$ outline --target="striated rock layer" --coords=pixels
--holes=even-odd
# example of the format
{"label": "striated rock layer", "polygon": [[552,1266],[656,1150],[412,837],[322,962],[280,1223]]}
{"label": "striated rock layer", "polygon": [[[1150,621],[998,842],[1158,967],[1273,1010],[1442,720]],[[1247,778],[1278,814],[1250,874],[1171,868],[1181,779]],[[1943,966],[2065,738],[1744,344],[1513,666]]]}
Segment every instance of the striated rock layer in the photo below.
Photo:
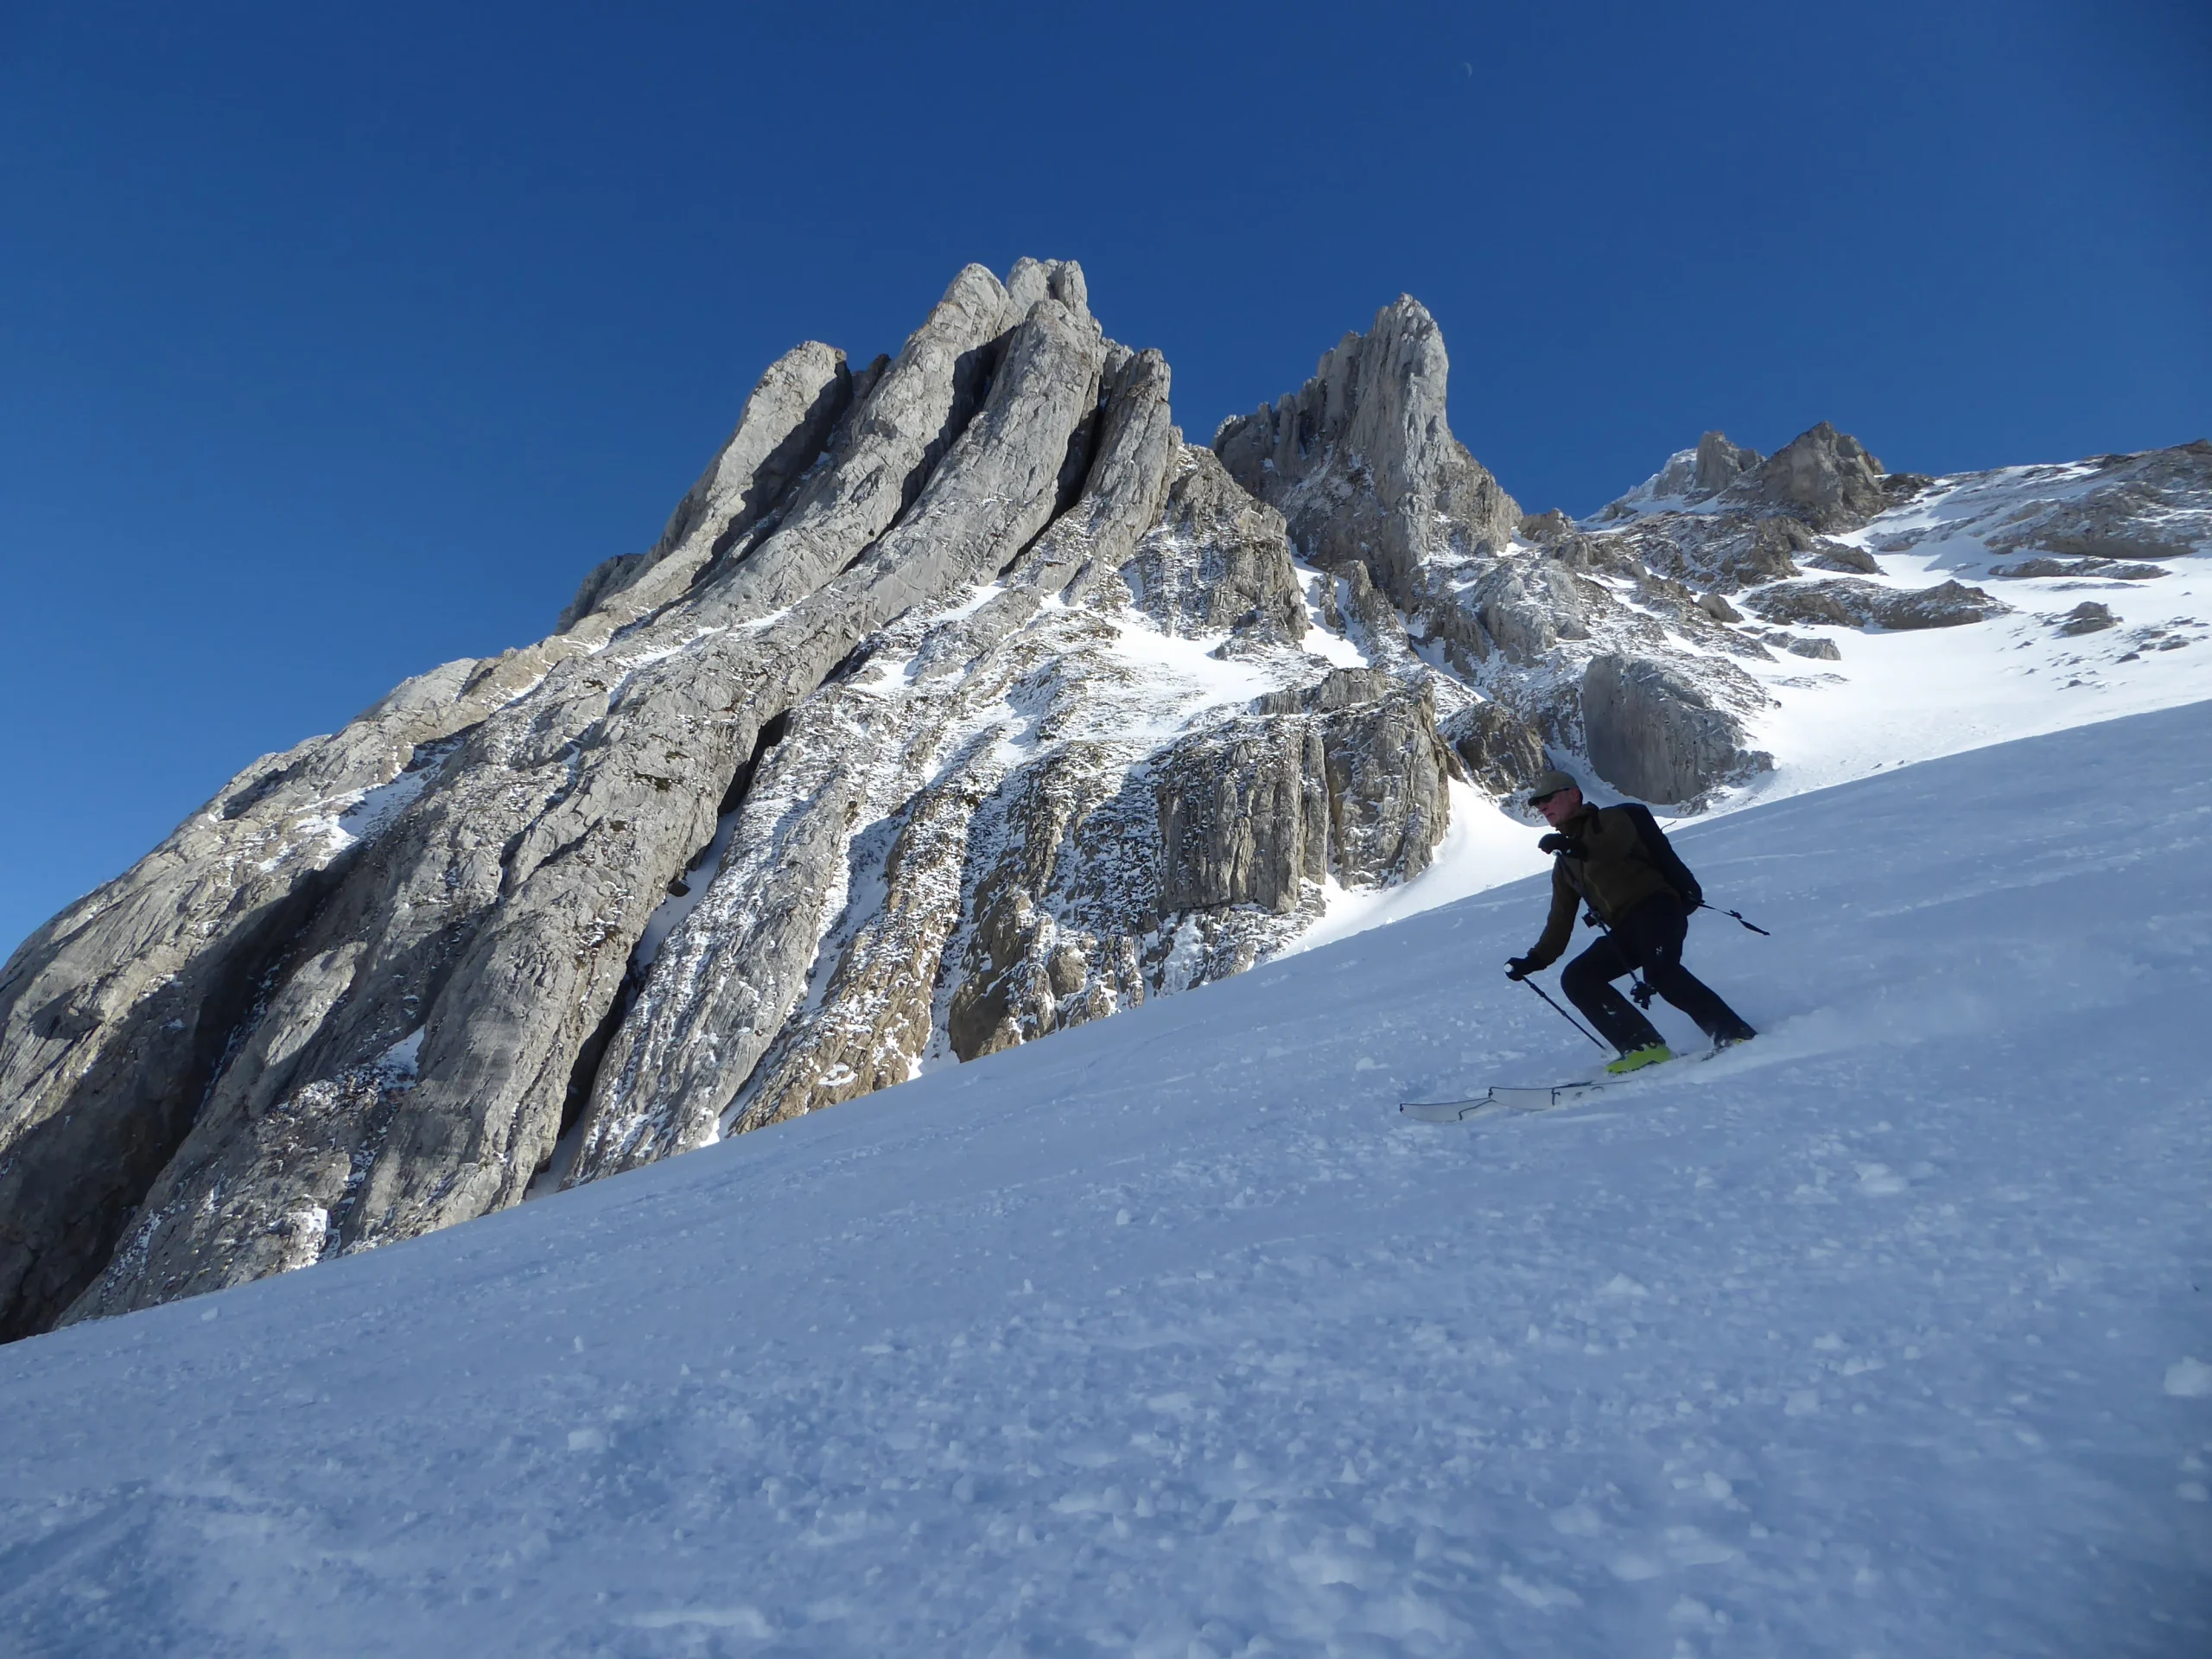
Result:
{"label": "striated rock layer", "polygon": [[[1890,474],[1854,440],[1820,425],[1770,458],[1712,434],[1592,523],[1526,514],[1450,432],[1442,334],[1409,297],[1329,352],[1303,389],[1192,446],[1173,423],[1167,365],[1105,338],[1073,264],[1024,261],[1006,278],[964,270],[898,354],[856,370],[832,346],[803,343],[763,373],[730,436],[648,549],[596,566],[543,642],[412,679],[340,732],[256,762],[131,870],[52,919],[0,969],[0,1337],[261,1277],[482,1215],[554,1184],[588,1181],[1239,972],[1294,943],[1341,889],[1392,885],[1426,868],[1460,798],[1507,798],[1553,763],[1688,810],[1768,763],[1750,737],[1767,696],[1741,664],[1837,651],[1758,624],[1861,628],[1966,626],[2007,609],[1981,588],[1885,586],[1867,541],[1931,481]],[[2194,448],[2055,470],[2052,499],[2005,517],[1990,547],[2106,567],[2202,550],[2211,467]],[[1955,480],[1936,495],[1979,512]]]}

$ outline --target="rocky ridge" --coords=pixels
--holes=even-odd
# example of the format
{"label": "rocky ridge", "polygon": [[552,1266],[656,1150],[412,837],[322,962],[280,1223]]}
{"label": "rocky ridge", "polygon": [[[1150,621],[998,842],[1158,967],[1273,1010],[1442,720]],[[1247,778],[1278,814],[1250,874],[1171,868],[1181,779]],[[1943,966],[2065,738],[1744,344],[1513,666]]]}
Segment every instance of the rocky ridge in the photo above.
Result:
{"label": "rocky ridge", "polygon": [[[39,929],[0,971],[0,1335],[145,1306],[400,1239],[841,1101],[1239,971],[1293,944],[1342,890],[1398,884],[1425,868],[1452,820],[1559,762],[1676,810],[1694,810],[1769,763],[1754,741],[1774,652],[1834,656],[1838,631],[1969,626],[2008,607],[1961,576],[2110,578],[2212,550],[2212,446],[1939,481],[1890,474],[1857,442],[1822,424],[1768,458],[1713,434],[1592,521],[1526,514],[1450,432],[1442,334],[1410,298],[1329,352],[1303,389],[1192,445],[1173,425],[1166,364],[1105,338],[1073,264],[1024,261],[1006,278],[964,270],[897,356],[856,371],[831,346],[804,343],[766,371],[730,436],[649,550],[596,566],[543,642],[412,679],[338,733],[254,763],[138,865]],[[1985,563],[1910,591],[1883,577],[1877,555],[1966,539]],[[2109,626],[2093,605],[2059,620],[2076,633]]]}

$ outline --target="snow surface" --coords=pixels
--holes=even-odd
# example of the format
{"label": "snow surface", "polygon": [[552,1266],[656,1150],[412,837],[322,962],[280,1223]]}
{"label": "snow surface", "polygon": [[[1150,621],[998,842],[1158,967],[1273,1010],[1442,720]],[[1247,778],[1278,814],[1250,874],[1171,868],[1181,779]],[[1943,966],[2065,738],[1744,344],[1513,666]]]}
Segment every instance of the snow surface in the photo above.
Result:
{"label": "snow surface", "polygon": [[1185,635],[1170,633],[1141,613],[1104,618],[1113,634],[1110,653],[1114,660],[1130,671],[1146,701],[1145,719],[1126,726],[1117,734],[1123,741],[1165,743],[1185,731],[1201,716],[1230,707],[1237,707],[1285,685],[1285,662],[1306,666],[1303,654],[1280,653],[1281,661],[1258,663],[1213,654],[1231,637],[1227,628]]}
{"label": "snow surface", "polygon": [[1592,1052],[1497,966],[1535,937],[1542,888],[1525,880],[898,1089],[415,1242],[0,1350],[0,1648],[15,1654],[1205,1655],[2173,1655],[2205,1652],[2212,1537],[2212,703],[1993,747],[1686,826],[1678,842],[1714,897],[1774,930],[1771,940],[1701,918],[1689,958],[1767,1033],[1748,1048],[1551,1115],[1441,1128],[1402,1120],[1395,1101],[1580,1073]]}
{"label": "snow surface", "polygon": [[1338,603],[1340,608],[1349,599],[1350,582],[1295,560],[1293,566],[1299,582],[1307,617],[1308,632],[1301,644],[1305,651],[1326,661],[1333,668],[1362,668],[1373,665],[1369,653],[1363,651],[1342,631],[1331,626],[1318,597],[1332,588],[1338,588]]}
{"label": "snow surface", "polygon": [[[1977,582],[2015,608],[2014,613],[1963,626],[1897,632],[1801,626],[1794,632],[1834,640],[1842,659],[1830,663],[1785,657],[1776,664],[1745,664],[1780,705],[1752,727],[1752,741],[1775,753],[1777,766],[1722,805],[1724,810],[1824,786],[1877,770],[2141,711],[2212,698],[2212,567],[2197,556],[2174,561],[2169,575],[2146,581],[1987,577],[1995,559],[1963,524],[1986,528],[2053,493],[2049,468],[2018,468],[1948,480],[1837,541],[1865,549],[1878,560],[1883,584],[1908,592],[1955,579]],[[2113,629],[2072,638],[2056,632],[2056,621],[2085,599],[2106,605],[2118,620]],[[1909,549],[1884,551],[1910,537]]]}

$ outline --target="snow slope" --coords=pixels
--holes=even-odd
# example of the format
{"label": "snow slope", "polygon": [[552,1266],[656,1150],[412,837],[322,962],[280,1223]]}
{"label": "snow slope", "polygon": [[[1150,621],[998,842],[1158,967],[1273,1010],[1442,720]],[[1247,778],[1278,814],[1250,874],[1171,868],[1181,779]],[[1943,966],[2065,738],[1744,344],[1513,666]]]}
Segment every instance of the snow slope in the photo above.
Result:
{"label": "snow slope", "polygon": [[2205,1651],[2212,1533],[2212,702],[1967,753],[1686,827],[1680,844],[1713,894],[1774,930],[1772,940],[1701,919],[1690,957],[1767,1034],[1746,1050],[1552,1116],[1440,1129],[1400,1120],[1396,1099],[1580,1071],[1592,1052],[1497,966],[1534,938],[1542,900],[1534,881],[1495,890],[1037,1044],[423,1240],[0,1350],[0,1648],[44,1654],[2177,1655]]}
{"label": "snow slope", "polygon": [[[2212,698],[2212,569],[2201,556],[2176,559],[2153,579],[2099,579],[2072,575],[1991,578],[2018,563],[1992,554],[1986,541],[2059,492],[2049,474],[2087,468],[2018,467],[1937,480],[1925,493],[1833,540],[1867,551],[1882,567],[1875,581],[1903,591],[1931,588],[1949,578],[1976,583],[2014,607],[2012,613],[1966,626],[1897,632],[1802,625],[1797,634],[1834,641],[1841,660],[1745,664],[1779,705],[1754,728],[1757,742],[1775,753],[1777,767],[1738,793],[1732,804],[1745,805],[1866,775],[1875,770],[2137,712]],[[2075,636],[2060,632],[2061,620],[2084,601],[2104,605],[2116,619],[2111,628]]]}

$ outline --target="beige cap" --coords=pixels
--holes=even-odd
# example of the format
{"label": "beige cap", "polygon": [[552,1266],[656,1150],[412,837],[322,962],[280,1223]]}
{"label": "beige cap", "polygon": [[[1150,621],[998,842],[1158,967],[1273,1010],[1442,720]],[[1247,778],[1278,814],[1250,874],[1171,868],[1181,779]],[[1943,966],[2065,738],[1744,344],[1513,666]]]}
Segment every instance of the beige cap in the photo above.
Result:
{"label": "beige cap", "polygon": [[1548,771],[1537,778],[1530,787],[1529,798],[1532,804],[1557,792],[1571,788],[1580,789],[1576,779],[1563,772]]}

